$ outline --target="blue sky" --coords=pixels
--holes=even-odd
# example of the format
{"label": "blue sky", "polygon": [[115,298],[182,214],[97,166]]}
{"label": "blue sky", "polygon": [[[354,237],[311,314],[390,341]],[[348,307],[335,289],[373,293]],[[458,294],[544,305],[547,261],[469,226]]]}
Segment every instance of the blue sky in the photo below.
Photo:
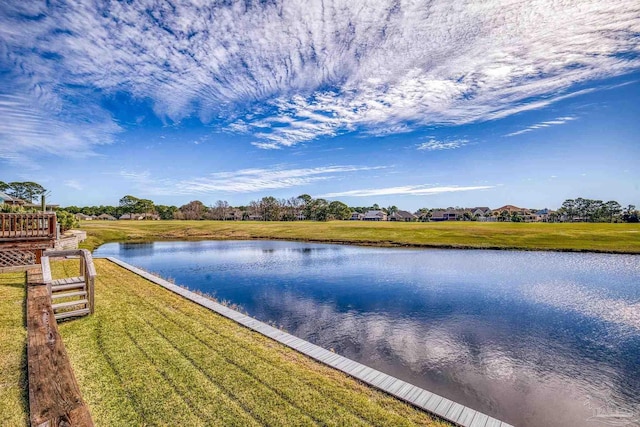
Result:
{"label": "blue sky", "polygon": [[6,0],[0,5],[0,181],[37,181],[52,191],[51,200],[64,205],[115,204],[125,193],[176,206],[197,199],[208,205],[223,199],[236,206],[269,195],[284,198],[303,194],[340,200],[354,206],[392,205],[411,211],[423,207],[518,205],[528,207],[558,207],[565,199],[579,196],[640,205],[640,101],[640,15],[636,1],[494,1],[466,3],[446,0],[418,2],[395,1],[247,2],[150,1],[120,2],[29,2]]}

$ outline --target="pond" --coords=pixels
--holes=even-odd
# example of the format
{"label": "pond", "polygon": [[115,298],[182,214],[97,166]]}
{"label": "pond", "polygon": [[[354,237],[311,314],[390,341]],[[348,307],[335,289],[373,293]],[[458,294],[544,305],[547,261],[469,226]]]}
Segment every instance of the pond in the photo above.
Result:
{"label": "pond", "polygon": [[132,264],[234,304],[253,317],[275,325],[303,339],[518,426],[559,426],[640,425],[640,256],[622,255],[473,250],[395,249],[274,241],[202,241],[104,245],[95,252],[95,256],[114,256]]}

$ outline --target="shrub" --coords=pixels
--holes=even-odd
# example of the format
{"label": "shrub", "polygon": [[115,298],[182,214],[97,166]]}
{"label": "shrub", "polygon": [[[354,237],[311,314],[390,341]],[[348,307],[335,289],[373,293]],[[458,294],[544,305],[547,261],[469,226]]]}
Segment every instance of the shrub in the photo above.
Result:
{"label": "shrub", "polygon": [[68,230],[79,226],[79,222],[75,216],[69,212],[61,210],[56,211],[57,220],[60,225],[60,231],[63,232]]}

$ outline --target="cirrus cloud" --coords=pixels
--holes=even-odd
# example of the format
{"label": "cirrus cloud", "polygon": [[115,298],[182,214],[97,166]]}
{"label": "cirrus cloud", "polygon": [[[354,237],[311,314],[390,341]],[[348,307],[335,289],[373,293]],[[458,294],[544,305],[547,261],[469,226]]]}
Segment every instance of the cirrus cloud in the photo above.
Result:
{"label": "cirrus cloud", "polygon": [[319,196],[328,198],[343,197],[369,197],[376,196],[399,195],[425,196],[456,192],[461,192],[483,190],[487,190],[496,187],[492,185],[476,186],[444,186],[414,185],[409,186],[389,187],[383,188],[367,189],[353,190],[340,192],[329,193]]}
{"label": "cirrus cloud", "polygon": [[254,168],[212,173],[205,176],[180,180],[160,179],[152,177],[149,171],[138,172],[126,171],[120,171],[118,175],[134,184],[146,194],[161,195],[181,195],[227,193],[255,193],[267,190],[275,190],[303,186],[322,181],[330,180],[344,174],[384,169],[386,166],[369,166],[335,165],[310,168],[288,168],[277,166],[270,168]]}
{"label": "cirrus cloud", "polygon": [[417,148],[418,150],[431,151],[448,150],[460,148],[468,144],[469,142],[468,140],[462,139],[447,141],[439,141],[434,139],[430,139],[432,140],[418,144]]}
{"label": "cirrus cloud", "polygon": [[[503,117],[532,108],[540,108],[576,92],[575,85],[636,71],[640,66],[640,14],[635,0],[578,0],[558,2],[552,0],[471,2],[435,0],[425,2],[342,0],[309,3],[292,1],[203,3],[185,0],[125,2],[79,1],[72,5],[8,0],[0,12],[0,67],[9,71],[1,76],[6,96],[23,98],[20,111],[13,126],[0,130],[0,155],[6,158],[27,153],[26,146],[50,150],[50,139],[86,155],[93,145],[110,142],[120,128],[100,106],[104,98],[123,92],[142,102],[150,100],[156,115],[170,122],[194,116],[227,131],[252,134],[259,148],[279,148],[354,131],[384,135],[384,129],[415,129],[425,125],[469,123]],[[10,142],[21,134],[19,146]]]}

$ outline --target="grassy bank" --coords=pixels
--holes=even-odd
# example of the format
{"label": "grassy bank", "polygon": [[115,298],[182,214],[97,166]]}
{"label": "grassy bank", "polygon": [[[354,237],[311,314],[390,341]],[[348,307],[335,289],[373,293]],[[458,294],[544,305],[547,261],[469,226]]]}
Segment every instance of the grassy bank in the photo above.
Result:
{"label": "grassy bank", "polygon": [[[96,313],[92,316],[61,324],[60,330],[82,392],[97,425],[223,425],[228,426],[277,425],[383,425],[396,426],[411,425],[444,426],[448,424],[432,420],[427,414],[362,384],[342,374],[155,285],[105,260],[97,260]],[[76,275],[78,266],[71,262],[54,266],[54,274]]]}
{"label": "grassy bank", "polygon": [[81,226],[89,235],[83,246],[91,250],[106,242],[138,242],[160,240],[225,239],[279,239],[360,244],[364,245],[469,248],[576,251],[620,253],[640,253],[640,224],[604,224],[488,223],[466,222],[420,223],[370,222],[354,221],[312,222],[232,222],[212,221],[85,221]]}

